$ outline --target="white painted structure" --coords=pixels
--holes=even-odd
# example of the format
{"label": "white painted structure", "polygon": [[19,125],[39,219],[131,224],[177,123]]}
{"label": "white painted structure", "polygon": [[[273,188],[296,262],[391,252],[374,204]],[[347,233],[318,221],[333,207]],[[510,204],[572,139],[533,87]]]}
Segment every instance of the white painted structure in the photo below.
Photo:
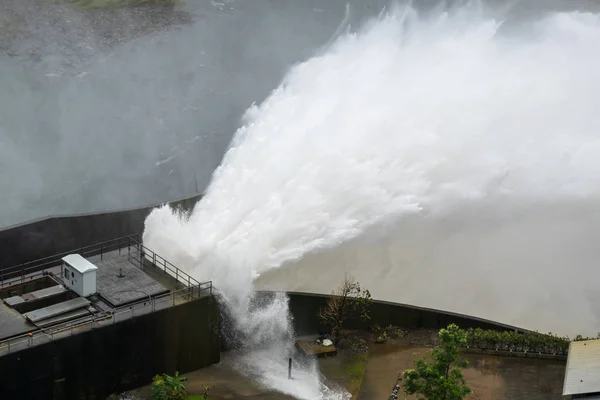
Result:
{"label": "white painted structure", "polygon": [[63,268],[62,279],[66,286],[82,297],[86,297],[94,294],[97,292],[96,283],[96,276],[98,267],[93,264],[79,254],[71,254],[62,258],[63,264]]}
{"label": "white painted structure", "polygon": [[595,340],[579,341],[570,343],[564,383],[563,392],[563,396],[572,396],[573,399],[578,398],[584,398],[587,400],[600,399],[600,340]]}

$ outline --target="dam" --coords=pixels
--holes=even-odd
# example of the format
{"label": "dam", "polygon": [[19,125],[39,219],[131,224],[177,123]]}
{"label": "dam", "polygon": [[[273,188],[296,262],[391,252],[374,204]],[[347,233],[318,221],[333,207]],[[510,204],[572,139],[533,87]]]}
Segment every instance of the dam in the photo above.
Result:
{"label": "dam", "polygon": [[[199,282],[213,281],[240,337],[250,348],[260,349],[237,360],[247,371],[270,353],[287,360],[293,324],[285,294],[255,305],[256,290],[328,293],[350,272],[376,299],[472,316],[522,328],[566,335],[595,336],[600,329],[600,299],[595,286],[599,253],[594,234],[600,224],[598,79],[600,59],[594,55],[600,40],[599,6],[585,1],[453,1],[445,2],[331,1],[324,4],[306,1],[191,1],[159,11],[85,10],[72,4],[39,4],[36,0],[10,1],[0,20],[0,119],[0,211],[1,267],[16,265],[63,251],[90,244],[90,222],[108,215],[99,242],[142,232],[141,242]],[[265,363],[253,373],[278,390],[288,389]],[[184,212],[160,205],[172,199],[190,199]],[[316,392],[308,369],[303,387],[307,399]],[[73,227],[66,217],[80,214],[82,224]]]}

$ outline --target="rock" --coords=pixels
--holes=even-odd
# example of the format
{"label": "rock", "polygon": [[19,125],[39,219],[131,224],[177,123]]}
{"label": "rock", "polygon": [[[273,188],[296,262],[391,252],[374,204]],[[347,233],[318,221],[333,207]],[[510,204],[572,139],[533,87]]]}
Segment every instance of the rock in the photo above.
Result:
{"label": "rock", "polygon": [[10,51],[12,47],[12,43],[20,38],[23,34],[26,28],[25,20],[20,15],[9,9],[5,6],[0,6],[0,51]]}
{"label": "rock", "polygon": [[184,25],[193,21],[193,15],[185,11],[166,7],[141,6],[112,9],[83,10],[73,6],[33,0],[5,0],[0,7],[0,52],[12,56],[22,56],[36,60],[48,55],[62,57],[68,65],[86,59],[104,51],[108,51],[113,47],[147,34]]}
{"label": "rock", "polygon": [[329,339],[325,339],[322,341],[322,345],[325,346],[332,346],[333,344],[333,342]]}

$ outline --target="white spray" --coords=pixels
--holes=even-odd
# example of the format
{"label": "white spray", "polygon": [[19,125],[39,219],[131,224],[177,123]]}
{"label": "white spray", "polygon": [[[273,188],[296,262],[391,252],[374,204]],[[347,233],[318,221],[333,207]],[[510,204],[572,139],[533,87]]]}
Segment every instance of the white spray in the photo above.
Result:
{"label": "white spray", "polygon": [[[436,251],[436,239],[448,247],[447,232],[477,226],[503,233],[505,219],[525,218],[523,240],[549,232],[548,221],[569,222],[570,211],[584,203],[591,204],[600,197],[600,56],[600,20],[597,15],[577,13],[553,14],[501,34],[501,21],[485,18],[476,6],[419,17],[412,8],[402,7],[362,28],[358,33],[342,36],[327,51],[293,68],[278,88],[260,105],[251,107],[203,198],[188,219],[174,215],[167,206],[153,211],[147,220],[144,241],[148,246],[201,280],[213,280],[226,299],[239,329],[260,343],[271,337],[282,359],[288,349],[290,325],[284,296],[256,311],[248,312],[254,281],[285,271],[290,282],[276,281],[282,289],[296,286],[303,272],[288,267],[310,260],[320,267],[304,277],[304,284],[327,292],[337,285],[345,268],[361,267],[373,293],[392,298],[402,281],[391,284],[386,275],[403,269],[403,263],[360,260],[360,255],[337,266],[332,253],[350,242],[375,249],[387,232],[405,246],[404,260],[411,252]],[[455,265],[466,257],[447,251],[448,274],[421,279],[421,293],[432,293],[431,284],[442,308],[452,308],[452,303],[487,318],[510,315],[514,306],[533,311],[562,302],[572,314],[582,298],[582,285],[571,287],[576,293],[549,303],[549,290],[575,281],[565,279],[570,265],[553,265],[556,283],[544,273],[549,257],[522,245],[511,260],[509,277],[476,262]],[[256,365],[262,382],[303,399],[316,399],[317,380],[308,378],[293,383],[281,381],[279,367],[262,368],[257,354],[249,354],[246,365]],[[502,264],[500,254],[511,253],[509,236],[497,234],[494,265]],[[598,322],[588,303],[579,312],[580,329],[588,329]],[[465,281],[475,290],[465,297],[480,308],[455,300]],[[574,257],[573,265],[589,265],[591,254],[585,252],[585,261],[572,247],[564,251]],[[588,206],[591,227],[600,227],[599,207]],[[416,265],[410,274],[426,277],[433,272],[426,265]],[[477,233],[468,236],[473,252],[477,254]],[[515,286],[519,304],[506,301]],[[474,298],[479,283],[491,289]],[[548,241],[555,256],[561,243]],[[545,276],[536,282],[529,270]]]}

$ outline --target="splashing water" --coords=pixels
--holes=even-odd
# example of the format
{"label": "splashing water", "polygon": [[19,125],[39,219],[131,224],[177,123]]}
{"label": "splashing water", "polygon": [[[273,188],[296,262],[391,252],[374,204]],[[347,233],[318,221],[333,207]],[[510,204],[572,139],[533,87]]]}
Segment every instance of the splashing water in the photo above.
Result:
{"label": "splashing water", "polygon": [[[593,329],[599,321],[581,279],[569,278],[573,271],[593,273],[593,262],[600,255],[589,234],[600,226],[600,210],[594,204],[600,195],[600,74],[600,59],[596,50],[600,44],[600,19],[596,14],[558,13],[504,28],[501,20],[487,17],[478,5],[420,16],[411,7],[398,7],[384,17],[338,39],[326,51],[293,68],[281,84],[261,105],[250,108],[204,197],[187,219],[172,213],[168,207],[155,209],[147,219],[144,240],[149,247],[202,280],[212,279],[223,294],[238,328],[252,345],[273,341],[270,360],[287,357],[290,329],[285,295],[251,311],[253,280],[282,275],[289,281],[274,280],[282,290],[298,285],[301,267],[315,266],[303,282],[328,293],[339,281],[345,269],[359,269],[375,296],[398,301],[402,281],[390,282],[389,276],[405,271],[402,262],[384,260],[396,245],[404,251],[398,260],[427,260],[443,265],[437,269],[406,262],[412,276],[420,276],[417,300],[423,304],[428,296],[437,298],[437,305],[492,318],[501,315],[507,323],[519,322],[518,316],[541,315],[526,322],[564,332],[574,323],[579,330]],[[242,364],[259,368],[260,379],[269,386],[304,399],[315,399],[319,379],[306,378],[292,383],[281,380],[286,370],[258,362],[265,353],[249,352]],[[369,264],[349,248],[355,244],[373,257]],[[336,247],[352,254],[336,265]],[[413,255],[438,254],[444,261]],[[566,313],[557,319],[558,303]],[[514,306],[530,311],[525,315]]]}

